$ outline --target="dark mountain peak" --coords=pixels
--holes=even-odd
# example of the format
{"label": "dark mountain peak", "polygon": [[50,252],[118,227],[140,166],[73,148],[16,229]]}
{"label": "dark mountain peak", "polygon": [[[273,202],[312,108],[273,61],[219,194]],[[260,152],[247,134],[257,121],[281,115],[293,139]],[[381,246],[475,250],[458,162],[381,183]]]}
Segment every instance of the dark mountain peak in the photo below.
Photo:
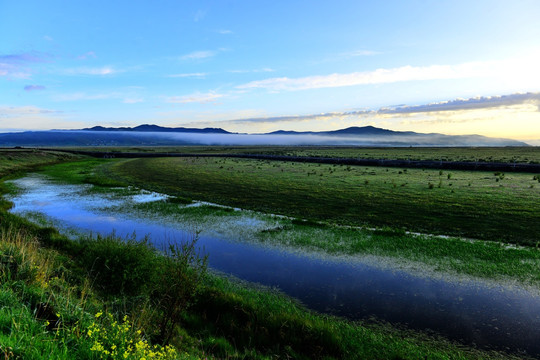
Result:
{"label": "dark mountain peak", "polygon": [[396,133],[395,131],[379,128],[372,126],[367,126],[361,127],[353,126],[348,128],[325,132],[329,134],[343,134],[366,135],[376,135]]}
{"label": "dark mountain peak", "polygon": [[220,128],[192,128],[178,127],[176,128],[164,127],[153,124],[144,124],[133,127],[116,127],[118,128],[111,127],[95,126],[91,128],[86,128],[81,130],[88,131],[107,131],[140,132],[172,132],[195,133],[210,133],[229,134],[230,132]]}

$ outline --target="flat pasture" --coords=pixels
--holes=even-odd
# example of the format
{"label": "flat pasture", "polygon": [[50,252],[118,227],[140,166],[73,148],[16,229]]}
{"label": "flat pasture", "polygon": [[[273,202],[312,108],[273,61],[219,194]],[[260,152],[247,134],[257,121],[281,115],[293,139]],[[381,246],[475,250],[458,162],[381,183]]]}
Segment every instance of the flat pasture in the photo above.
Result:
{"label": "flat pasture", "polygon": [[537,175],[525,173],[484,172],[349,166],[263,160],[194,157],[190,158],[151,158],[127,160],[112,163],[101,170],[117,179],[149,189],[187,198],[213,202],[253,210],[346,225],[373,227],[388,227],[416,232],[439,234],[508,242],[535,247],[540,240],[540,183]]}

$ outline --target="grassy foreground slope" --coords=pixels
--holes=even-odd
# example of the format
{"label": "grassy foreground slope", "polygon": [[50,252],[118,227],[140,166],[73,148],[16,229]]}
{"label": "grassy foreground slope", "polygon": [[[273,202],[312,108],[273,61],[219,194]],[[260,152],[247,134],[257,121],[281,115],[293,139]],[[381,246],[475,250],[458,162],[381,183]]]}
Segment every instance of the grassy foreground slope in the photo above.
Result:
{"label": "grassy foreground slope", "polygon": [[[308,312],[291,300],[273,292],[258,290],[205,273],[203,260],[196,257],[191,247],[183,248],[172,257],[164,257],[145,243],[108,238],[69,240],[51,228],[41,228],[9,213],[9,203],[3,202],[0,207],[0,357],[8,359],[193,359],[197,358],[260,359],[283,358],[314,359],[348,358],[353,359],[470,359],[512,358],[507,355],[467,348],[418,333],[397,330],[385,325],[368,325],[341,320]],[[19,161],[15,167],[5,167],[5,174],[22,168]],[[95,183],[97,178],[84,176],[85,181]],[[8,190],[0,184],[0,194]],[[34,166],[40,163],[29,160]]]}
{"label": "grassy foreground slope", "polygon": [[75,160],[81,157],[64,152],[44,151],[29,149],[0,149],[0,178],[4,177],[14,172],[28,170],[39,166],[72,160]]}
{"label": "grassy foreground slope", "polygon": [[474,238],[518,243],[524,245],[536,245],[540,240],[540,213],[538,209],[540,194],[540,183],[536,175],[520,173],[505,174],[501,173],[407,169],[311,164],[238,159],[182,158],[148,158],[117,162],[104,171],[120,180],[150,189],[184,197],[214,202],[243,208],[351,225],[386,226],[420,232],[462,236]]}

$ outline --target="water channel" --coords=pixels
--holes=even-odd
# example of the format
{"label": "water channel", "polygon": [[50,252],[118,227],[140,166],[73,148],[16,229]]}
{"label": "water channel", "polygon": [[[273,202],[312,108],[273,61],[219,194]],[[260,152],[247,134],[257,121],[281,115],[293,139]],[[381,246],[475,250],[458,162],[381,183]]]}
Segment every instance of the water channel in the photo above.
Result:
{"label": "water channel", "polygon": [[[517,286],[490,285],[479,281],[451,281],[410,274],[401,270],[390,270],[368,264],[361,259],[345,261],[341,258],[313,256],[283,249],[209,235],[201,232],[198,243],[209,256],[209,264],[211,268],[244,280],[276,288],[289,295],[298,299],[310,309],[354,319],[376,319],[402,325],[412,329],[427,330],[454,340],[479,347],[540,356],[540,296]],[[147,235],[158,248],[174,240],[192,238],[192,232],[182,223],[167,223],[138,218],[131,213],[109,213],[104,208],[121,205],[125,201],[139,202],[163,200],[157,193],[113,198],[104,195],[87,193],[84,186],[59,184],[39,175],[30,175],[24,178],[12,181],[23,191],[9,199],[15,204],[11,212],[30,217],[36,213],[49,219],[60,229],[107,235],[113,233],[124,238],[135,233],[139,239]]]}

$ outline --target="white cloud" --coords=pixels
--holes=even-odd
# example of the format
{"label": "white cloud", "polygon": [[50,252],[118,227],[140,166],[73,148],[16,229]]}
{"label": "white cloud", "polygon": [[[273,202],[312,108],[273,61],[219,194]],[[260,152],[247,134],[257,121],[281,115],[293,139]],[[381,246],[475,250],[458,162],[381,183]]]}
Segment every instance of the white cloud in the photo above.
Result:
{"label": "white cloud", "polygon": [[454,65],[406,66],[386,69],[382,68],[371,71],[357,72],[342,74],[338,73],[297,78],[280,77],[254,81],[237,86],[238,89],[266,89],[270,91],[290,91],[363,85],[392,83],[411,81],[457,79],[486,77],[504,81],[521,86],[537,84],[540,79],[540,71],[537,64],[540,63],[540,52],[527,57],[517,58],[498,61],[484,61],[470,62]]}
{"label": "white cloud", "polygon": [[275,70],[271,68],[266,67],[264,68],[249,70],[230,70],[227,72],[234,73],[261,73],[270,72],[274,72]]}
{"label": "white cloud", "polygon": [[167,75],[167,77],[174,78],[203,78],[207,76],[209,74],[205,73],[182,73],[180,74],[175,74]]}
{"label": "white cloud", "polygon": [[53,128],[68,127],[74,124],[64,116],[66,115],[63,111],[37,107],[32,105],[26,106],[4,106],[0,105],[0,129],[5,129],[6,132],[9,129],[28,130],[47,129]]}
{"label": "white cloud", "polygon": [[169,97],[165,100],[170,103],[178,103],[182,104],[191,103],[207,103],[214,102],[218,99],[224,97],[224,94],[219,94],[214,92],[202,93],[198,92],[190,95]]}
{"label": "white cloud", "polygon": [[84,92],[74,92],[76,93],[62,94],[55,95],[53,99],[57,101],[72,101],[91,100],[95,100],[114,99],[123,98],[124,96],[120,93],[116,92],[106,93],[88,94]]}
{"label": "white cloud", "polygon": [[97,57],[94,51],[89,51],[81,55],[77,56],[77,59],[82,60],[89,58],[97,58]]}
{"label": "white cloud", "polygon": [[24,116],[32,115],[45,114],[59,114],[63,113],[62,111],[49,109],[41,108],[34,106],[0,106],[0,118],[8,118]]}
{"label": "white cloud", "polygon": [[141,98],[125,98],[123,101],[123,103],[130,104],[139,103],[145,101]]}
{"label": "white cloud", "polygon": [[363,56],[372,56],[381,54],[380,52],[371,50],[355,50],[357,51],[353,51],[340,54],[343,57],[347,58]]}
{"label": "white cloud", "polygon": [[206,11],[204,10],[197,10],[193,15],[193,21],[196,22],[197,22],[205,18],[206,14]]}
{"label": "white cloud", "polygon": [[25,53],[0,55],[0,76],[4,76],[10,79],[29,79],[31,76],[30,66],[37,63],[47,62],[48,55],[36,52],[29,52]]}
{"label": "white cloud", "polygon": [[184,55],[179,57],[182,60],[198,60],[215,56],[218,52],[210,50],[206,50],[204,51],[195,51]]}
{"label": "white cloud", "polygon": [[67,69],[64,72],[65,74],[70,75],[96,75],[101,76],[110,75],[118,73],[123,72],[123,71],[116,69],[110,66],[104,66],[102,67],[93,67],[95,68],[87,67],[83,67]]}
{"label": "white cloud", "polygon": [[234,33],[233,32],[233,31],[226,29],[222,29],[217,31],[219,34],[223,34],[225,35]]}

